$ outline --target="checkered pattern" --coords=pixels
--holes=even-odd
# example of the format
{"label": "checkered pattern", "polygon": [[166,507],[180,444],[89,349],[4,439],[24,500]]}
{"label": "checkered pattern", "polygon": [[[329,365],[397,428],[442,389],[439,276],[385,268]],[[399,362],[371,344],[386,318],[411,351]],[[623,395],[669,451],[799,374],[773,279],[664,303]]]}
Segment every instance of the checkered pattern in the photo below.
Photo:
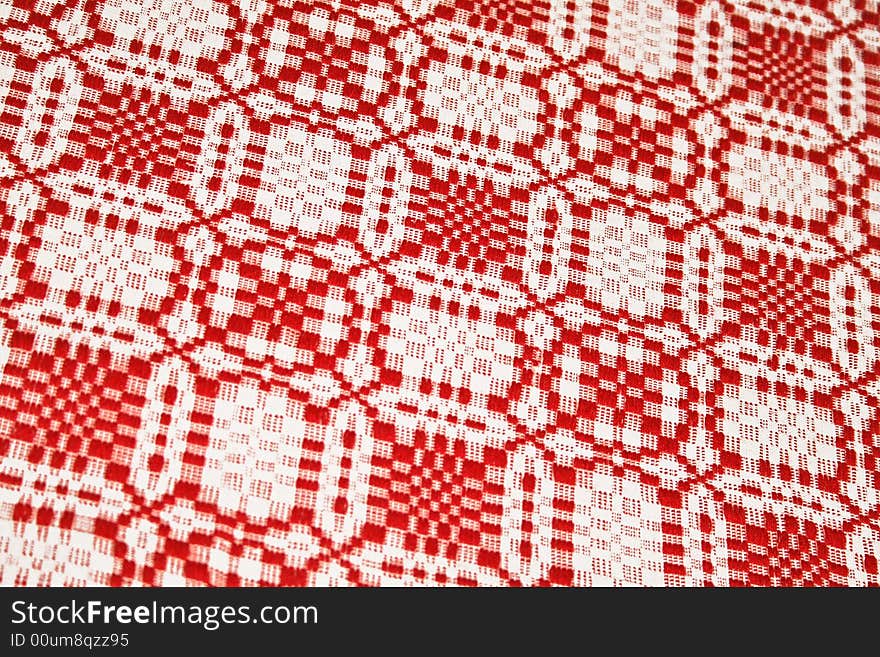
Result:
{"label": "checkered pattern", "polygon": [[0,7],[0,582],[7,585],[349,585],[879,585],[880,515],[880,6],[877,1],[563,0],[335,0],[5,0]]}

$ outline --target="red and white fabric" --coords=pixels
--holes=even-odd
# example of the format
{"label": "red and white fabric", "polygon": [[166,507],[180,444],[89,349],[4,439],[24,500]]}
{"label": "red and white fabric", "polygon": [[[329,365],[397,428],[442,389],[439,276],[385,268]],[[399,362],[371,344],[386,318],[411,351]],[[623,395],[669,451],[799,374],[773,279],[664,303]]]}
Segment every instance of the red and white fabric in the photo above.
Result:
{"label": "red and white fabric", "polygon": [[287,0],[5,0],[0,7],[0,578],[4,585],[877,585],[880,532],[880,12],[877,1],[611,0],[425,0],[306,2]]}

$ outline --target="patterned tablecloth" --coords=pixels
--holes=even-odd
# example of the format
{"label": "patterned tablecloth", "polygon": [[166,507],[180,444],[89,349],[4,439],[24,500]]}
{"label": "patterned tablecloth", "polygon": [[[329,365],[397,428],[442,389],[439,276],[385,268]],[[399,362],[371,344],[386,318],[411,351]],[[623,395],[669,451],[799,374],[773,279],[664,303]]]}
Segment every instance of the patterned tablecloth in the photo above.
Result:
{"label": "patterned tablecloth", "polygon": [[328,3],[276,0],[3,0],[0,13],[0,576],[2,584],[419,585],[877,585],[880,532],[880,12],[877,0],[782,2],[658,0],[414,0]]}

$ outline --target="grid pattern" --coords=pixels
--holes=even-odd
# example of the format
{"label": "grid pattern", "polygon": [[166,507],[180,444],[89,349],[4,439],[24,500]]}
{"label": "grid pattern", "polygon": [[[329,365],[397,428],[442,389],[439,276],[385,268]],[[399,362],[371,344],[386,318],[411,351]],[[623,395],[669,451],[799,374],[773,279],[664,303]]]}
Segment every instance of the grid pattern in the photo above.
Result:
{"label": "grid pattern", "polygon": [[0,583],[54,585],[877,585],[880,544],[880,12],[876,2],[822,3],[690,0],[300,2],[295,0],[8,0],[0,15]]}

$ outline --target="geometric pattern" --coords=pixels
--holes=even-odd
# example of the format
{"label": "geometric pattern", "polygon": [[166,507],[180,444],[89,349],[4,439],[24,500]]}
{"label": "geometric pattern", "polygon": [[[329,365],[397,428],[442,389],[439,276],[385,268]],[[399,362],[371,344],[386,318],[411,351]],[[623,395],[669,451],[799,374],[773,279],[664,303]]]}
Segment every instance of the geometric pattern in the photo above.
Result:
{"label": "geometric pattern", "polygon": [[390,1],[206,0],[11,0],[0,9],[0,582],[4,585],[550,585],[879,586],[880,516],[880,7],[876,1],[820,3],[700,0]]}

